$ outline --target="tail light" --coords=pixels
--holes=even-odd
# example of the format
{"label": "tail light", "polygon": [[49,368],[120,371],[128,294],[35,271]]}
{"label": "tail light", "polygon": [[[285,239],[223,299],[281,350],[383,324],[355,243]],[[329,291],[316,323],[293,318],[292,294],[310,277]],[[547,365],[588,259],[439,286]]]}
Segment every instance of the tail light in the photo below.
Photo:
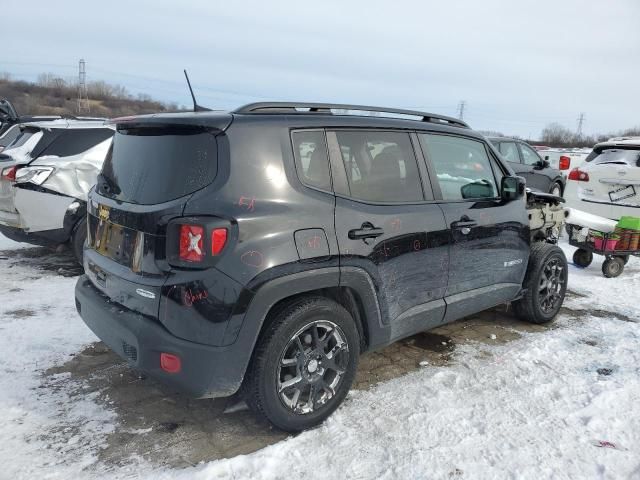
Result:
{"label": "tail light", "polygon": [[180,260],[188,262],[201,262],[204,257],[203,245],[204,237],[204,228],[201,226],[184,224],[180,226],[179,255]]}
{"label": "tail light", "polygon": [[0,175],[2,179],[8,180],[14,182],[16,178],[16,172],[18,167],[16,166],[12,166],[14,167],[9,167],[2,170]]}
{"label": "tail light", "polygon": [[216,256],[220,254],[224,247],[226,243],[227,237],[227,228],[217,228],[212,231],[211,237],[212,241],[211,240],[212,248],[212,255]]}
{"label": "tail light", "polygon": [[559,169],[562,170],[568,170],[570,167],[571,161],[570,157],[566,156],[562,155],[564,156],[560,156],[559,163]]}
{"label": "tail light", "polygon": [[179,373],[181,370],[181,358],[178,356],[173,354],[162,352],[160,355],[160,363],[161,369],[168,373]]}
{"label": "tail light", "polygon": [[219,218],[205,217],[184,217],[170,223],[167,230],[167,259],[171,265],[193,268],[207,268],[214,265],[217,261],[216,257],[221,255],[230,238],[230,223]]}
{"label": "tail light", "polygon": [[568,178],[569,180],[580,181],[589,181],[589,176],[587,172],[582,171],[577,168],[574,168],[574,169],[570,171]]}

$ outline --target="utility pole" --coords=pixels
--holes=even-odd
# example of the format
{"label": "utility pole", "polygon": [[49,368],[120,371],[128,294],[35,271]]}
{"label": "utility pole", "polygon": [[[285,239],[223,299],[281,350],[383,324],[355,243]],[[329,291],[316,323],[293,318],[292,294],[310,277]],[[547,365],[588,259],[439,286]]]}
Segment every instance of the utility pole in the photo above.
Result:
{"label": "utility pole", "polygon": [[582,137],[584,121],[585,121],[585,113],[581,112],[579,117],[577,121],[578,122],[577,131],[577,136],[578,138]]}
{"label": "utility pole", "polygon": [[88,91],[86,81],[86,67],[84,59],[80,59],[79,62],[78,92],[77,105],[77,113],[80,114],[84,112],[88,113],[90,112],[90,108],[88,96]]}
{"label": "utility pole", "polygon": [[464,100],[460,102],[458,108],[458,118],[461,120],[465,119],[464,118],[464,112],[466,105],[466,100],[465,102]]}

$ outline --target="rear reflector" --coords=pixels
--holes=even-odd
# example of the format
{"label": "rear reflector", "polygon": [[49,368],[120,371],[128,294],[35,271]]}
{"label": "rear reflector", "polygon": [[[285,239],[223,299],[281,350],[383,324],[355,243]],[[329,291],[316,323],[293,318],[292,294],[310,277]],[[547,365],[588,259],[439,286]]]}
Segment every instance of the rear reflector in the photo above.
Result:
{"label": "rear reflector", "polygon": [[559,169],[562,170],[568,170],[570,167],[571,161],[570,157],[566,156],[562,155],[564,156],[560,156],[559,163]]}
{"label": "rear reflector", "polygon": [[0,174],[2,178],[3,179],[11,181],[15,181],[16,177],[17,166],[12,166],[14,167],[9,167],[2,170],[1,174]]}
{"label": "rear reflector", "polygon": [[180,260],[190,262],[201,262],[204,257],[203,246],[204,230],[203,226],[183,224],[180,228],[179,255]]}
{"label": "rear reflector", "polygon": [[577,168],[574,168],[569,174],[568,178],[569,180],[580,181],[589,181],[589,176],[587,172],[582,171]]}
{"label": "rear reflector", "polygon": [[160,363],[161,369],[168,373],[179,373],[181,370],[181,359],[176,355],[162,352],[160,355]]}
{"label": "rear reflector", "polygon": [[212,237],[212,255],[217,256],[223,249],[226,243],[227,237],[227,228],[217,228],[212,231],[211,239]]}

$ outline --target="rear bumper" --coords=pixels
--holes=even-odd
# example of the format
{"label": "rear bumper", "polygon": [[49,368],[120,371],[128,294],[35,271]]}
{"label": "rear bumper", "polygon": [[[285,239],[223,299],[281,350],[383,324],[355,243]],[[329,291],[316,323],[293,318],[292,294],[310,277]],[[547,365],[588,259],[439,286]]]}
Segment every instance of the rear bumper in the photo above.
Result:
{"label": "rear bumper", "polygon": [[21,225],[20,215],[16,212],[11,212],[0,210],[0,225],[16,228],[19,228]]}
{"label": "rear bumper", "polygon": [[592,214],[607,218],[614,220],[618,220],[623,216],[632,216],[636,217],[640,216],[640,207],[627,206],[616,204],[605,203],[587,200],[583,199],[579,199],[579,204],[578,208]]}
{"label": "rear bumper", "polygon": [[[237,344],[224,347],[214,347],[184,340],[174,336],[154,320],[110,301],[95,288],[87,276],[83,275],[78,280],[75,291],[77,311],[89,328],[108,346],[131,365],[170,386],[180,391],[195,397],[216,397],[229,396],[235,393],[241,385],[251,349],[241,350]],[[170,353],[180,357],[182,366],[180,373],[168,373],[160,368],[160,352]]]}

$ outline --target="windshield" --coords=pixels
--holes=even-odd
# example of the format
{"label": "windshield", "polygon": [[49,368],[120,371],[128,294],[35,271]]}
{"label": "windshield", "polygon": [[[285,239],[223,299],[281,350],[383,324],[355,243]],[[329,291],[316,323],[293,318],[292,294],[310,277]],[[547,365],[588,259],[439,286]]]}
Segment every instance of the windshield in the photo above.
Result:
{"label": "windshield", "polygon": [[211,183],[217,174],[217,144],[214,134],[204,127],[182,126],[120,128],[115,135],[112,146],[107,155],[102,172],[98,179],[97,191],[101,194],[124,202],[140,204],[157,204],[185,196],[194,192]]}

